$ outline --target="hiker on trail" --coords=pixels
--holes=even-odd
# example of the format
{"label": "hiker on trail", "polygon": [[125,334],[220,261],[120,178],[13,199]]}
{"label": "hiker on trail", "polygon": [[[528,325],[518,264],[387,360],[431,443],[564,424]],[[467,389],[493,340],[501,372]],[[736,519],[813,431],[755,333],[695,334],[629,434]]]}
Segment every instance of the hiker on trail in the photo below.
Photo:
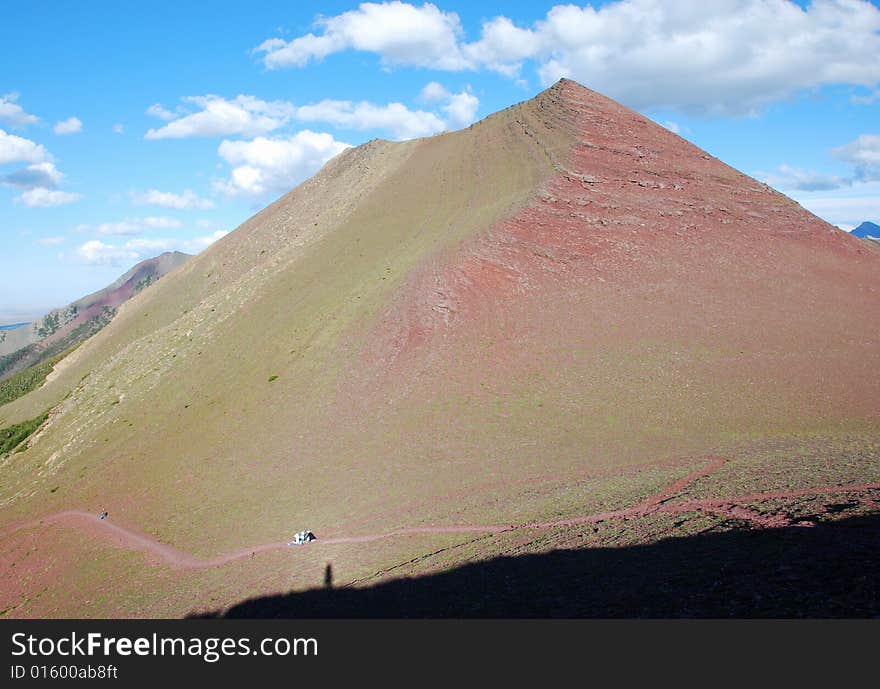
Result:
{"label": "hiker on trail", "polygon": [[109,513],[105,510],[102,510],[102,512],[100,515],[100,519],[103,520],[107,518]]}

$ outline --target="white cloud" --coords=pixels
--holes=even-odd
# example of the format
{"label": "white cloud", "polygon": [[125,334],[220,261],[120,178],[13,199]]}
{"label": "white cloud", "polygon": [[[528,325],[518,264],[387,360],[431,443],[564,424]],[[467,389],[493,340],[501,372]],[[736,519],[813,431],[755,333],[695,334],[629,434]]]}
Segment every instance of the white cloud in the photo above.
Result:
{"label": "white cloud", "polygon": [[466,90],[456,94],[449,95],[449,102],[442,108],[448,115],[449,123],[454,127],[463,127],[469,125],[474,121],[479,104],[478,98]]}
{"label": "white cloud", "polygon": [[218,230],[208,235],[184,241],[181,250],[187,253],[197,253],[230,233],[224,230]]}
{"label": "white cloud", "polygon": [[865,0],[815,0],[804,9],[789,0],[727,0],[701,3],[652,0],[618,0],[596,8],[592,6],[556,5],[530,26],[520,28],[504,15],[483,22],[479,40],[464,42],[459,18],[428,3],[420,7],[400,2],[364,3],[358,9],[316,21],[319,31],[290,40],[270,39],[257,48],[268,68],[300,66],[342,50],[357,50],[377,53],[385,64],[420,66],[446,70],[489,69],[517,79],[526,60],[534,65],[544,85],[566,76],[637,109],[669,107],[705,115],[748,114],[805,88],[844,83],[875,89],[880,79],[880,9]]}
{"label": "white cloud", "polygon": [[233,167],[230,178],[216,183],[218,189],[229,195],[241,194],[259,196],[269,193],[288,190],[313,174],[331,158],[347,148],[349,144],[336,140],[329,134],[304,130],[288,138],[271,138],[259,137],[250,141],[223,141],[218,148],[219,155]]}
{"label": "white cloud", "polygon": [[26,112],[17,102],[19,95],[18,93],[9,93],[4,95],[0,95],[0,121],[5,122],[10,126],[14,128],[21,128],[39,122],[39,118]]}
{"label": "white cloud", "polygon": [[63,178],[63,174],[50,162],[43,162],[29,165],[6,175],[0,176],[0,183],[26,189],[30,189],[38,187],[55,188]]}
{"label": "white cloud", "polygon": [[219,230],[209,235],[186,239],[179,238],[171,239],[148,239],[140,238],[128,240],[122,244],[111,244],[98,240],[89,240],[75,249],[74,256],[82,262],[93,265],[118,265],[124,263],[133,263],[169,251],[181,251],[192,254],[197,253],[229,233],[226,231]]}
{"label": "white cloud", "polygon": [[880,135],[868,134],[862,134],[855,141],[832,150],[833,156],[854,166],[856,173],[856,178],[863,181],[871,181],[880,179]]}
{"label": "white cloud", "polygon": [[[147,216],[149,217],[129,218],[116,222],[101,223],[95,229],[100,235],[136,235],[152,230],[174,229],[182,227],[183,223],[177,219],[165,216]],[[83,231],[84,227],[78,225],[77,230]]]}
{"label": "white cloud", "polygon": [[83,126],[81,121],[76,117],[69,117],[71,118],[57,122],[53,129],[54,133],[58,135],[67,135],[81,132]]}
{"label": "white cloud", "polygon": [[62,236],[51,236],[43,238],[37,240],[37,243],[43,246],[56,246],[61,244],[67,239]]}
{"label": "white cloud", "polygon": [[25,138],[10,134],[0,128],[0,164],[19,162],[37,163],[47,161],[53,158],[43,146]]}
{"label": "white cloud", "polygon": [[42,207],[51,207],[68,204],[76,201],[83,197],[81,194],[48,189],[41,187],[37,187],[24,192],[16,199],[16,203],[22,203],[27,207],[31,208]]}
{"label": "white cloud", "polygon": [[53,207],[72,203],[82,198],[82,194],[56,190],[64,176],[51,161],[51,156],[43,147],[29,140],[7,134],[0,129],[0,162],[8,162],[33,160],[37,161],[5,175],[0,175],[0,185],[16,187],[25,190],[13,201],[29,208]]}
{"label": "white cloud", "polygon": [[215,95],[184,97],[184,101],[200,108],[197,112],[177,116],[164,110],[163,120],[168,113],[177,119],[172,119],[164,126],[158,129],[149,129],[144,137],[148,139],[183,138],[187,137],[240,135],[250,137],[267,133],[282,126],[288,122],[293,113],[293,105],[283,101],[268,102],[248,95],[240,95],[231,101]]}
{"label": "white cloud", "polygon": [[770,185],[779,189],[791,191],[797,190],[802,191],[826,191],[836,189],[851,184],[851,180],[814,171],[808,171],[782,164],[775,173],[757,173],[760,179]]}
{"label": "white cloud", "polygon": [[880,47],[880,10],[865,2],[842,0],[816,2],[804,9],[784,0],[736,0],[696,4],[659,3],[652,0],[625,0],[598,9],[555,6],[535,29],[544,54],[538,71],[546,85],[565,75],[636,108],[667,106],[710,114],[744,114],[788,96],[798,90],[830,83],[875,84],[880,78],[880,63],[875,59]]}
{"label": "white cloud", "polygon": [[832,156],[852,166],[852,174],[845,177],[798,169],[784,164],[780,165],[777,171],[772,173],[758,173],[759,177],[767,183],[782,190],[801,191],[827,191],[849,187],[863,183],[880,181],[880,135],[862,134],[856,140],[844,145],[831,149]]}
{"label": "white cloud", "polygon": [[832,191],[792,191],[789,195],[810,211],[834,225],[852,228],[864,221],[880,218],[880,179],[869,182],[854,181],[851,185]]}
{"label": "white cloud", "polygon": [[510,19],[502,16],[483,24],[481,37],[479,41],[465,45],[463,50],[472,67],[482,66],[510,77],[519,76],[523,60],[536,56],[544,52],[543,44],[546,39],[539,32],[516,27]]}
{"label": "white cloud", "polygon": [[[396,140],[433,135],[448,128],[447,121],[436,113],[424,110],[414,110],[397,101],[381,105],[365,101],[357,102],[330,99],[298,107],[287,101],[266,102],[253,96],[240,95],[231,100],[212,95],[187,98],[183,100],[201,107],[198,112],[183,114],[162,110],[163,117],[174,117],[163,127],[148,130],[145,136],[149,139],[178,138],[201,136],[238,135],[249,138],[263,135],[281,127],[293,120],[305,122],[324,122],[343,129],[364,130],[372,129],[385,130]],[[423,99],[448,101],[443,108],[452,126],[463,126],[472,122],[480,101],[467,90],[453,95],[441,85],[435,82],[425,87],[422,92]]]}
{"label": "white cloud", "polygon": [[463,91],[453,94],[445,86],[433,80],[424,86],[419,95],[419,100],[425,103],[438,103],[445,102],[441,109],[446,113],[448,125],[452,128],[460,128],[470,124],[475,120],[480,100],[472,94],[470,86],[466,87]]}
{"label": "white cloud", "polygon": [[181,194],[170,192],[163,192],[155,189],[151,189],[144,192],[132,192],[131,196],[133,201],[136,205],[151,205],[182,210],[191,209],[212,209],[215,205],[213,201],[199,197],[196,193],[189,189],[184,190]]}
{"label": "white cloud", "polygon": [[424,102],[429,103],[446,100],[451,94],[443,85],[433,80],[424,86],[420,93],[420,99]]}
{"label": "white cloud", "polygon": [[113,125],[112,129],[113,133],[118,134],[122,134],[124,131],[124,125],[120,123],[118,123]]}
{"label": "white cloud", "polygon": [[75,249],[74,255],[83,262],[92,265],[117,265],[122,262],[131,262],[135,261],[139,258],[139,254],[133,250],[106,244],[99,240],[89,240]]}
{"label": "white cloud", "polygon": [[173,240],[165,239],[151,239],[139,238],[126,241],[122,247],[126,250],[136,252],[139,257],[148,254],[158,254],[169,250]]}
{"label": "white cloud", "polygon": [[350,49],[380,54],[383,63],[420,66],[441,69],[461,69],[468,66],[457,43],[462,30],[458,15],[441,11],[434,4],[426,3],[419,7],[407,3],[395,2],[363,3],[357,8],[332,17],[321,17],[315,23],[320,30],[320,34],[310,33],[288,41],[277,38],[267,40],[255,49],[255,53],[262,53],[265,66],[270,69],[295,66],[300,67],[314,60],[320,60],[331,54]]}
{"label": "white cloud", "polygon": [[799,203],[813,213],[833,224],[842,224],[854,227],[867,219],[880,217],[880,194],[872,196],[856,197],[826,197],[798,199]]}
{"label": "white cloud", "polygon": [[126,241],[122,247],[126,250],[136,252],[140,258],[145,258],[169,251],[180,251],[193,254],[202,250],[228,234],[228,231],[218,230],[210,234],[189,239],[177,238],[139,238]]}
{"label": "white cloud", "polygon": [[147,108],[146,113],[147,114],[163,121],[169,121],[174,119],[179,115],[165,108],[160,104],[156,103]]}
{"label": "white cloud", "polygon": [[303,106],[296,109],[296,118],[303,121],[324,122],[343,128],[360,130],[373,129],[388,130],[395,139],[406,139],[436,134],[446,128],[445,122],[433,113],[421,110],[412,111],[401,103],[394,102],[381,106],[366,102],[353,103],[349,101],[325,100],[316,104]]}
{"label": "white cloud", "polygon": [[676,134],[680,134],[681,128],[679,124],[674,121],[669,120],[659,123],[664,127],[670,131]]}

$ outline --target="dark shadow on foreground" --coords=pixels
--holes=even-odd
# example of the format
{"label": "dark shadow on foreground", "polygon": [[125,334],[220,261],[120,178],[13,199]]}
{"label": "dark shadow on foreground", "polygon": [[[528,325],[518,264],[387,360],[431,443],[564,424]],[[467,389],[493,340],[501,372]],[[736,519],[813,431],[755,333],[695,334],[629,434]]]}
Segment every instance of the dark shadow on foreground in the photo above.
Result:
{"label": "dark shadow on foreground", "polygon": [[391,580],[366,588],[320,588],[246,600],[225,611],[204,614],[208,617],[261,618],[292,617],[304,618],[579,617],[880,617],[880,513],[853,517],[811,527],[791,527],[769,530],[739,530],[670,539],[639,546],[555,551],[543,554],[496,558],[425,576]]}

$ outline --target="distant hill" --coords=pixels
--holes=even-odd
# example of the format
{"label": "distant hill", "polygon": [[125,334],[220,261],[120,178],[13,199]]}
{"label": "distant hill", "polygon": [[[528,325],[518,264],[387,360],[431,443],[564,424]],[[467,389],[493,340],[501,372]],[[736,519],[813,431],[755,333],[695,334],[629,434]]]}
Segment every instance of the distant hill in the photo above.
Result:
{"label": "distant hill", "polygon": [[62,308],[51,311],[30,325],[0,331],[0,380],[7,378],[78,344],[103,328],[113,317],[121,304],[187,260],[191,256],[180,252],[168,252],[140,262],[113,283]]}
{"label": "distant hill", "polygon": [[861,238],[880,238],[880,225],[869,221],[862,222],[862,223],[852,231],[852,235]]}

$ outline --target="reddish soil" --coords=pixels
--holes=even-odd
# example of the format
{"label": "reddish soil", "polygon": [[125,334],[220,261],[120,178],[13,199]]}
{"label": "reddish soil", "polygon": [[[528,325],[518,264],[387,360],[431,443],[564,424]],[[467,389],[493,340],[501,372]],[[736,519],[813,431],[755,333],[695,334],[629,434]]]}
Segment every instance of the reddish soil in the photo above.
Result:
{"label": "reddish soil", "polygon": [[[799,266],[798,272],[817,270],[818,277],[846,281],[836,265],[827,265],[829,257],[844,258],[858,283],[860,269],[877,265],[876,258],[860,241],[834,228],[773,189],[733,169],[683,139],[625,107],[569,80],[538,97],[539,116],[549,128],[566,130],[574,143],[560,164],[548,150],[557,172],[533,201],[511,217],[461,245],[429,260],[410,275],[399,294],[379,319],[361,362],[366,369],[379,365],[404,377],[417,353],[427,345],[440,345],[449,332],[483,320],[486,314],[502,310],[513,300],[536,293],[552,312],[557,289],[572,293],[591,283],[613,281],[618,287],[669,286],[712,293],[742,274],[736,297],[741,301],[762,296],[747,293],[753,282],[805,258],[818,264]],[[542,147],[524,119],[518,124]],[[864,299],[876,299],[866,290]]]}
{"label": "reddish soil", "polygon": [[[849,494],[852,499],[869,498],[867,494],[880,490],[880,482],[825,486],[803,489],[754,493],[731,498],[673,501],[678,494],[700,479],[708,476],[726,464],[727,460],[719,456],[681,461],[701,462],[702,466],[680,479],[674,481],[630,508],[596,513],[568,519],[500,525],[476,524],[441,525],[406,528],[384,532],[353,535],[331,535],[307,546],[311,548],[327,545],[359,544],[406,536],[441,534],[498,533],[526,529],[546,529],[577,526],[619,519],[633,519],[657,513],[676,514],[703,512],[725,519],[749,522],[753,528],[771,528],[791,525],[791,521],[780,513],[762,514],[750,509],[746,505],[774,500],[783,500],[816,495]],[[128,527],[117,524],[85,511],[69,510],[6,528],[0,538],[4,538],[19,531],[58,525],[82,530],[91,536],[103,539],[118,547],[141,552],[177,570],[203,569],[220,566],[274,550],[291,549],[285,542],[265,543],[204,559],[195,557]]]}

